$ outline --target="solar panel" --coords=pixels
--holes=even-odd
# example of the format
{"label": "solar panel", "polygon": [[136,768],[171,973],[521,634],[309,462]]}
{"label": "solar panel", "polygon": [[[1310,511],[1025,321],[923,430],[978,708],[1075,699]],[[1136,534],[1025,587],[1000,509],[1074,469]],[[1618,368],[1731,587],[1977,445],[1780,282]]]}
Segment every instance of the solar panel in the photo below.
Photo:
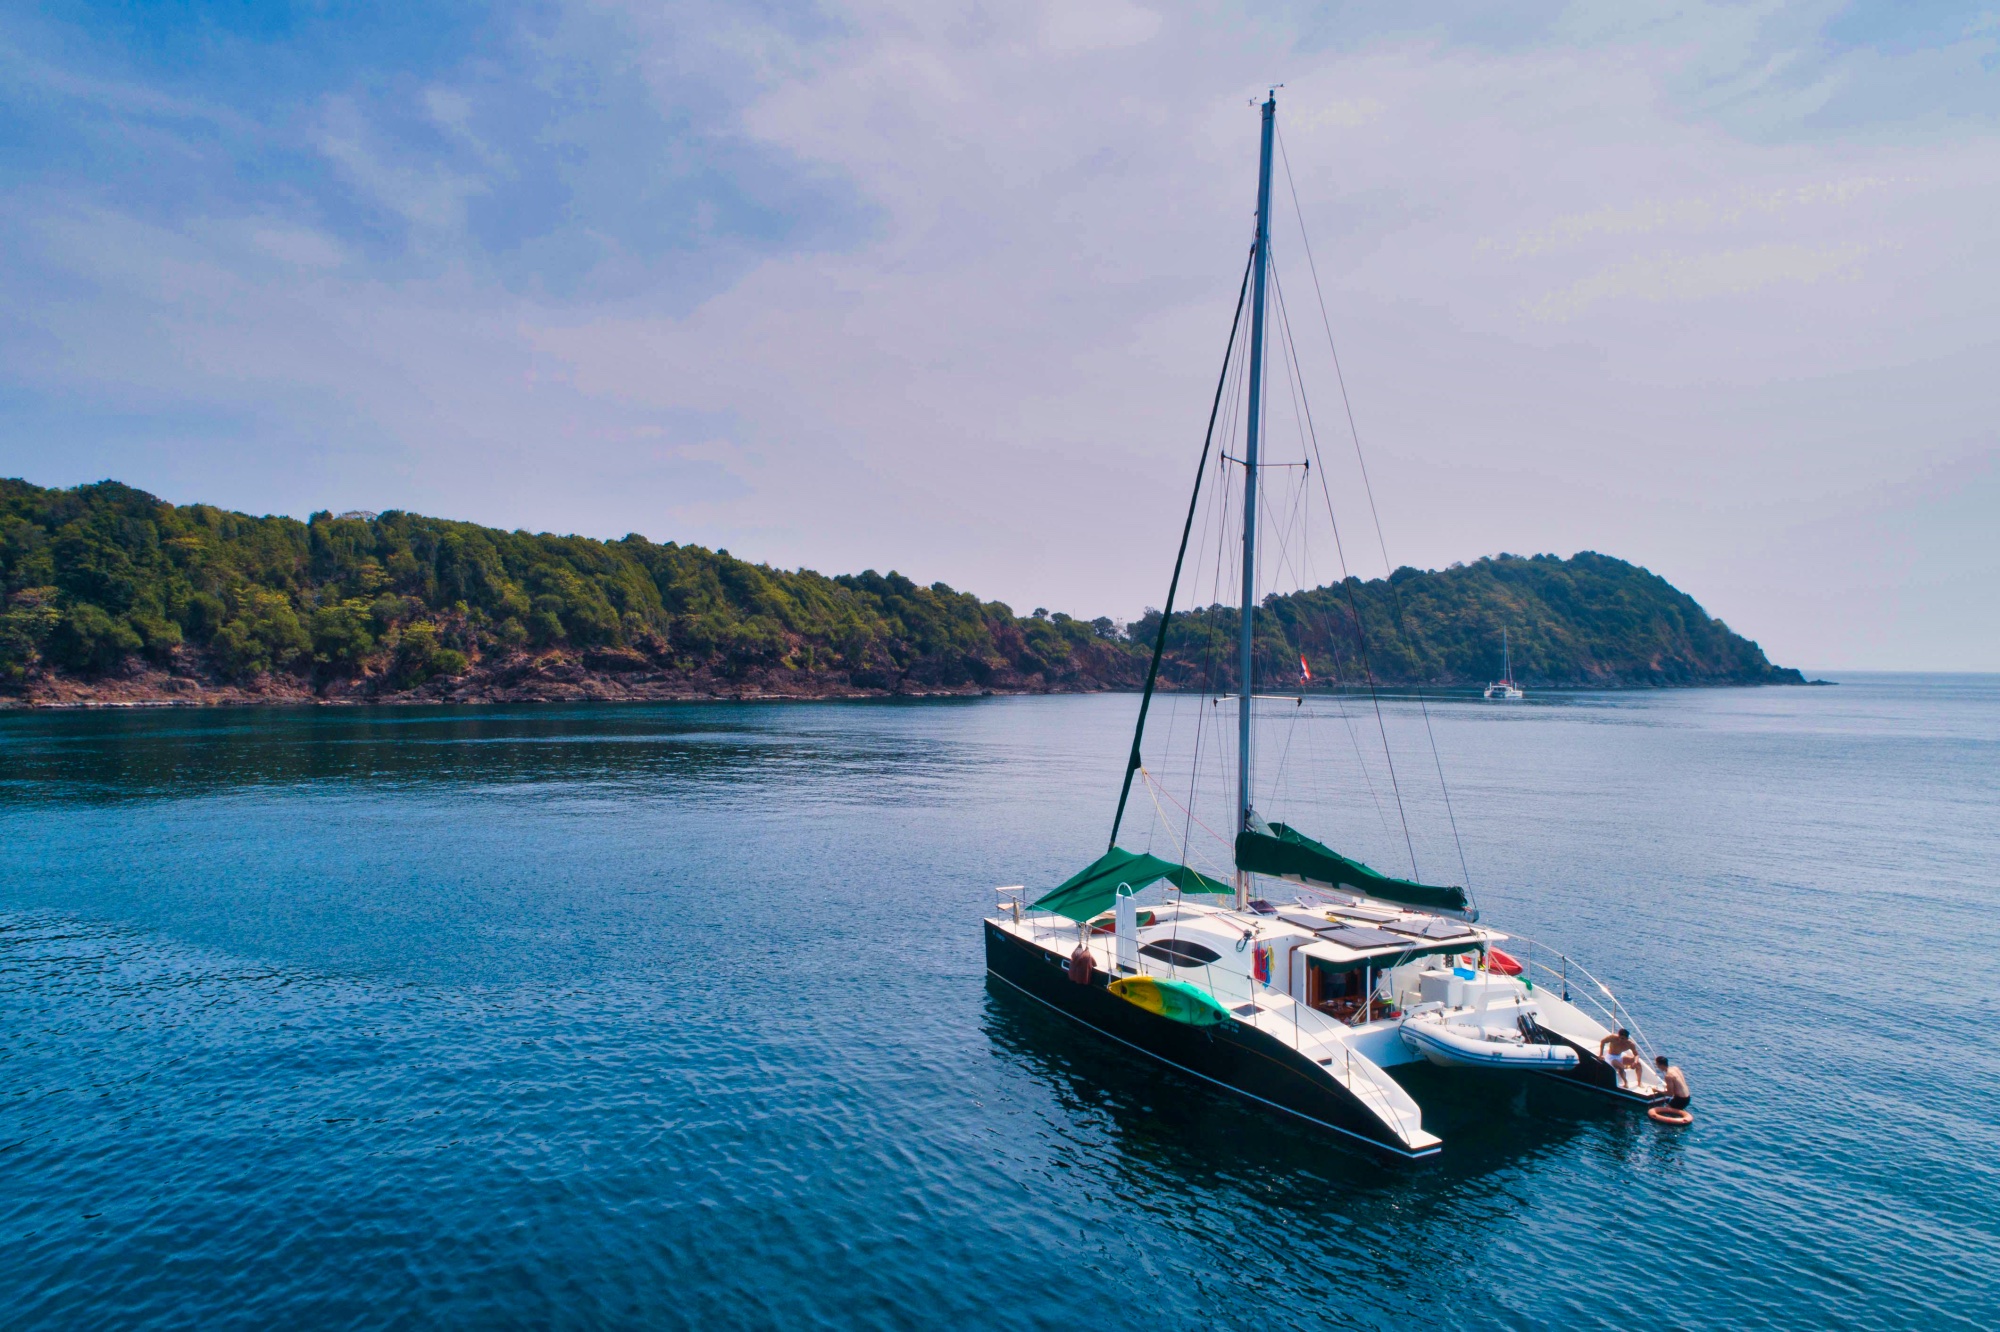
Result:
{"label": "solar panel", "polygon": [[1390,925],[1386,928],[1401,934],[1433,940],[1443,940],[1468,936],[1474,933],[1461,923],[1447,919],[1433,918],[1420,924],[1405,922]]}
{"label": "solar panel", "polygon": [[1343,927],[1325,932],[1321,937],[1352,949],[1363,950],[1389,946],[1403,947],[1408,945],[1409,939],[1380,929],[1356,927]]}
{"label": "solar panel", "polygon": [[1350,905],[1342,905],[1330,909],[1330,914],[1346,919],[1363,921],[1372,924],[1393,921],[1400,918],[1400,914],[1392,910],[1383,910]]}

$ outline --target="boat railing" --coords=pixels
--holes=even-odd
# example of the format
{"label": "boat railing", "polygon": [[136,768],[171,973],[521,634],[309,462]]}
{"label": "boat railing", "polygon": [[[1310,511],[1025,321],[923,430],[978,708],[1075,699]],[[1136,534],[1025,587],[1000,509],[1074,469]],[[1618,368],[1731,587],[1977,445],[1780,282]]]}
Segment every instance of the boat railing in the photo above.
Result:
{"label": "boat railing", "polygon": [[[1401,1127],[1405,1112],[1420,1112],[1408,1092],[1365,1054],[1356,1059],[1352,1027],[1304,1004],[1282,989],[1273,989],[1247,975],[1211,965],[1199,968],[1202,978],[1198,983],[1233,1012],[1245,1003],[1257,1006],[1250,1024],[1267,1033],[1290,1025],[1294,1049],[1308,1055],[1308,1047],[1340,1062],[1326,1065],[1354,1095],[1373,1105],[1384,1119]],[[1192,981],[1189,969],[1160,964],[1142,956],[1140,961],[1141,973]]]}
{"label": "boat railing", "polygon": [[1324,1053],[1337,1048],[1341,1060],[1340,1071],[1344,1084],[1358,1096],[1379,1101],[1385,1110],[1398,1110],[1408,1094],[1378,1065],[1364,1055],[1360,1060],[1359,1080],[1367,1085],[1366,1093],[1358,1086],[1351,1027],[1316,1010],[1283,991],[1265,992],[1285,1000],[1291,1012],[1259,1008],[1259,1019],[1270,1013],[1273,1023],[1279,1025],[1289,1022],[1293,1026],[1295,1048],[1305,1055],[1309,1036],[1312,1048]]}
{"label": "boat railing", "polygon": [[[1396,1107],[1400,1101],[1409,1099],[1407,1091],[1392,1080],[1383,1068],[1364,1055],[1361,1060],[1363,1079],[1375,1095],[1385,1106]],[[1355,1085],[1354,1049],[1344,1031],[1338,1043],[1342,1051],[1344,1081],[1350,1091],[1360,1094]]]}
{"label": "boat railing", "polygon": [[[1559,983],[1562,999],[1574,1005],[1581,999],[1613,1030],[1624,1028],[1631,1032],[1636,1042],[1649,1057],[1653,1049],[1640,1024],[1611,989],[1580,963],[1567,955],[1528,936],[1511,932],[1508,938],[1528,945],[1525,957],[1519,959],[1527,976],[1541,983],[1537,971]],[[1569,980],[1573,971],[1586,987],[1572,992]]]}

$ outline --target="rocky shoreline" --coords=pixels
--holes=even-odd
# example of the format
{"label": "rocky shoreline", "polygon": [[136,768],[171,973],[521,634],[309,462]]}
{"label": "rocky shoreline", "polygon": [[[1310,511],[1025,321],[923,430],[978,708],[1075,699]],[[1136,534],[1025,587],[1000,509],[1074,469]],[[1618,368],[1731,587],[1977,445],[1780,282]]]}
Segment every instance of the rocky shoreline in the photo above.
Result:
{"label": "rocky shoreline", "polygon": [[[479,663],[462,675],[435,678],[413,689],[392,689],[380,676],[320,681],[283,673],[236,681],[192,661],[170,669],[136,663],[123,673],[92,678],[39,671],[0,696],[0,711],[245,706],[323,706],[490,705],[591,702],[753,702],[975,697],[1138,692],[1138,680],[1104,680],[1072,673],[1056,678],[997,671],[981,682],[946,683],[910,675],[888,681],[858,682],[844,674],[761,668],[734,675],[665,669],[635,662],[610,670],[561,651]],[[1723,679],[1672,684],[1605,680],[1576,685],[1532,685],[1537,694],[1609,689],[1742,687],[1773,681]],[[1477,684],[1381,682],[1377,688],[1391,694],[1421,689],[1435,693],[1473,693]],[[1312,693],[1352,693],[1361,687],[1347,684],[1311,689]],[[1179,692],[1178,684],[1162,678],[1161,692]]]}
{"label": "rocky shoreline", "polygon": [[891,681],[859,683],[845,674],[761,668],[734,675],[657,668],[645,661],[620,662],[616,668],[590,664],[572,654],[556,652],[481,663],[459,676],[435,678],[412,689],[387,688],[379,676],[319,681],[288,674],[266,674],[236,681],[191,662],[177,670],[136,663],[123,673],[92,678],[37,671],[0,699],[0,710],[36,710],[232,706],[340,706],[697,701],[804,701],[1108,692],[1135,689],[1134,683],[1005,674],[978,683],[946,684],[907,676]]}

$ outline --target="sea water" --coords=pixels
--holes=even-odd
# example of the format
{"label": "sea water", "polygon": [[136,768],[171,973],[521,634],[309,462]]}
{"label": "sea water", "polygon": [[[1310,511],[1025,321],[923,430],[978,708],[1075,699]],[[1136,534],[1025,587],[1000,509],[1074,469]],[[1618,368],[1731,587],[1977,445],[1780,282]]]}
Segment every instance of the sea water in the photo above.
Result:
{"label": "sea water", "polygon": [[[1146,1062],[986,980],[978,922],[1000,884],[1052,885],[1103,849],[1137,700],[1123,696],[842,704],[170,711],[0,716],[0,1315],[10,1327],[161,1326],[1816,1326],[1947,1329],[2000,1327],[2000,678],[1875,676],[1817,688],[1571,694],[1507,703],[1348,697],[1266,709],[1261,806],[1391,870],[1471,883],[1488,922],[1567,950],[1615,990],[1694,1082],[1696,1124],[1676,1131],[1557,1083],[1483,1074],[1426,1080],[1426,1120],[1447,1142],[1434,1161],[1396,1164]],[[1164,703],[1124,840],[1202,856],[1205,789],[1172,769],[1219,711]]]}

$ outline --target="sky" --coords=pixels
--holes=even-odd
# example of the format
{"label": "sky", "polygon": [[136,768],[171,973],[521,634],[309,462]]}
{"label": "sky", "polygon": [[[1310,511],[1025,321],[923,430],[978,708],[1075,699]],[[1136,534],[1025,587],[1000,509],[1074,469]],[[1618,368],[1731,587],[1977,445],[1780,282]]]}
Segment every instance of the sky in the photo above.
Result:
{"label": "sky", "polygon": [[1331,476],[1355,573],[1513,553],[1604,551],[1660,572],[1787,666],[2000,671],[2000,9],[1978,4],[1347,4],[1146,6],[1126,0],[991,4],[187,3],[51,3],[0,18],[0,473],[52,486],[115,478],[170,499],[268,513],[400,508],[503,526],[696,542],[783,567],[898,570],[1012,604],[1126,618],[1162,599],[1253,222],[1258,95],[1276,83],[1288,183],[1273,242],[1326,448],[1354,456],[1325,344],[1331,330],[1382,523],[1377,544],[1353,469]]}

